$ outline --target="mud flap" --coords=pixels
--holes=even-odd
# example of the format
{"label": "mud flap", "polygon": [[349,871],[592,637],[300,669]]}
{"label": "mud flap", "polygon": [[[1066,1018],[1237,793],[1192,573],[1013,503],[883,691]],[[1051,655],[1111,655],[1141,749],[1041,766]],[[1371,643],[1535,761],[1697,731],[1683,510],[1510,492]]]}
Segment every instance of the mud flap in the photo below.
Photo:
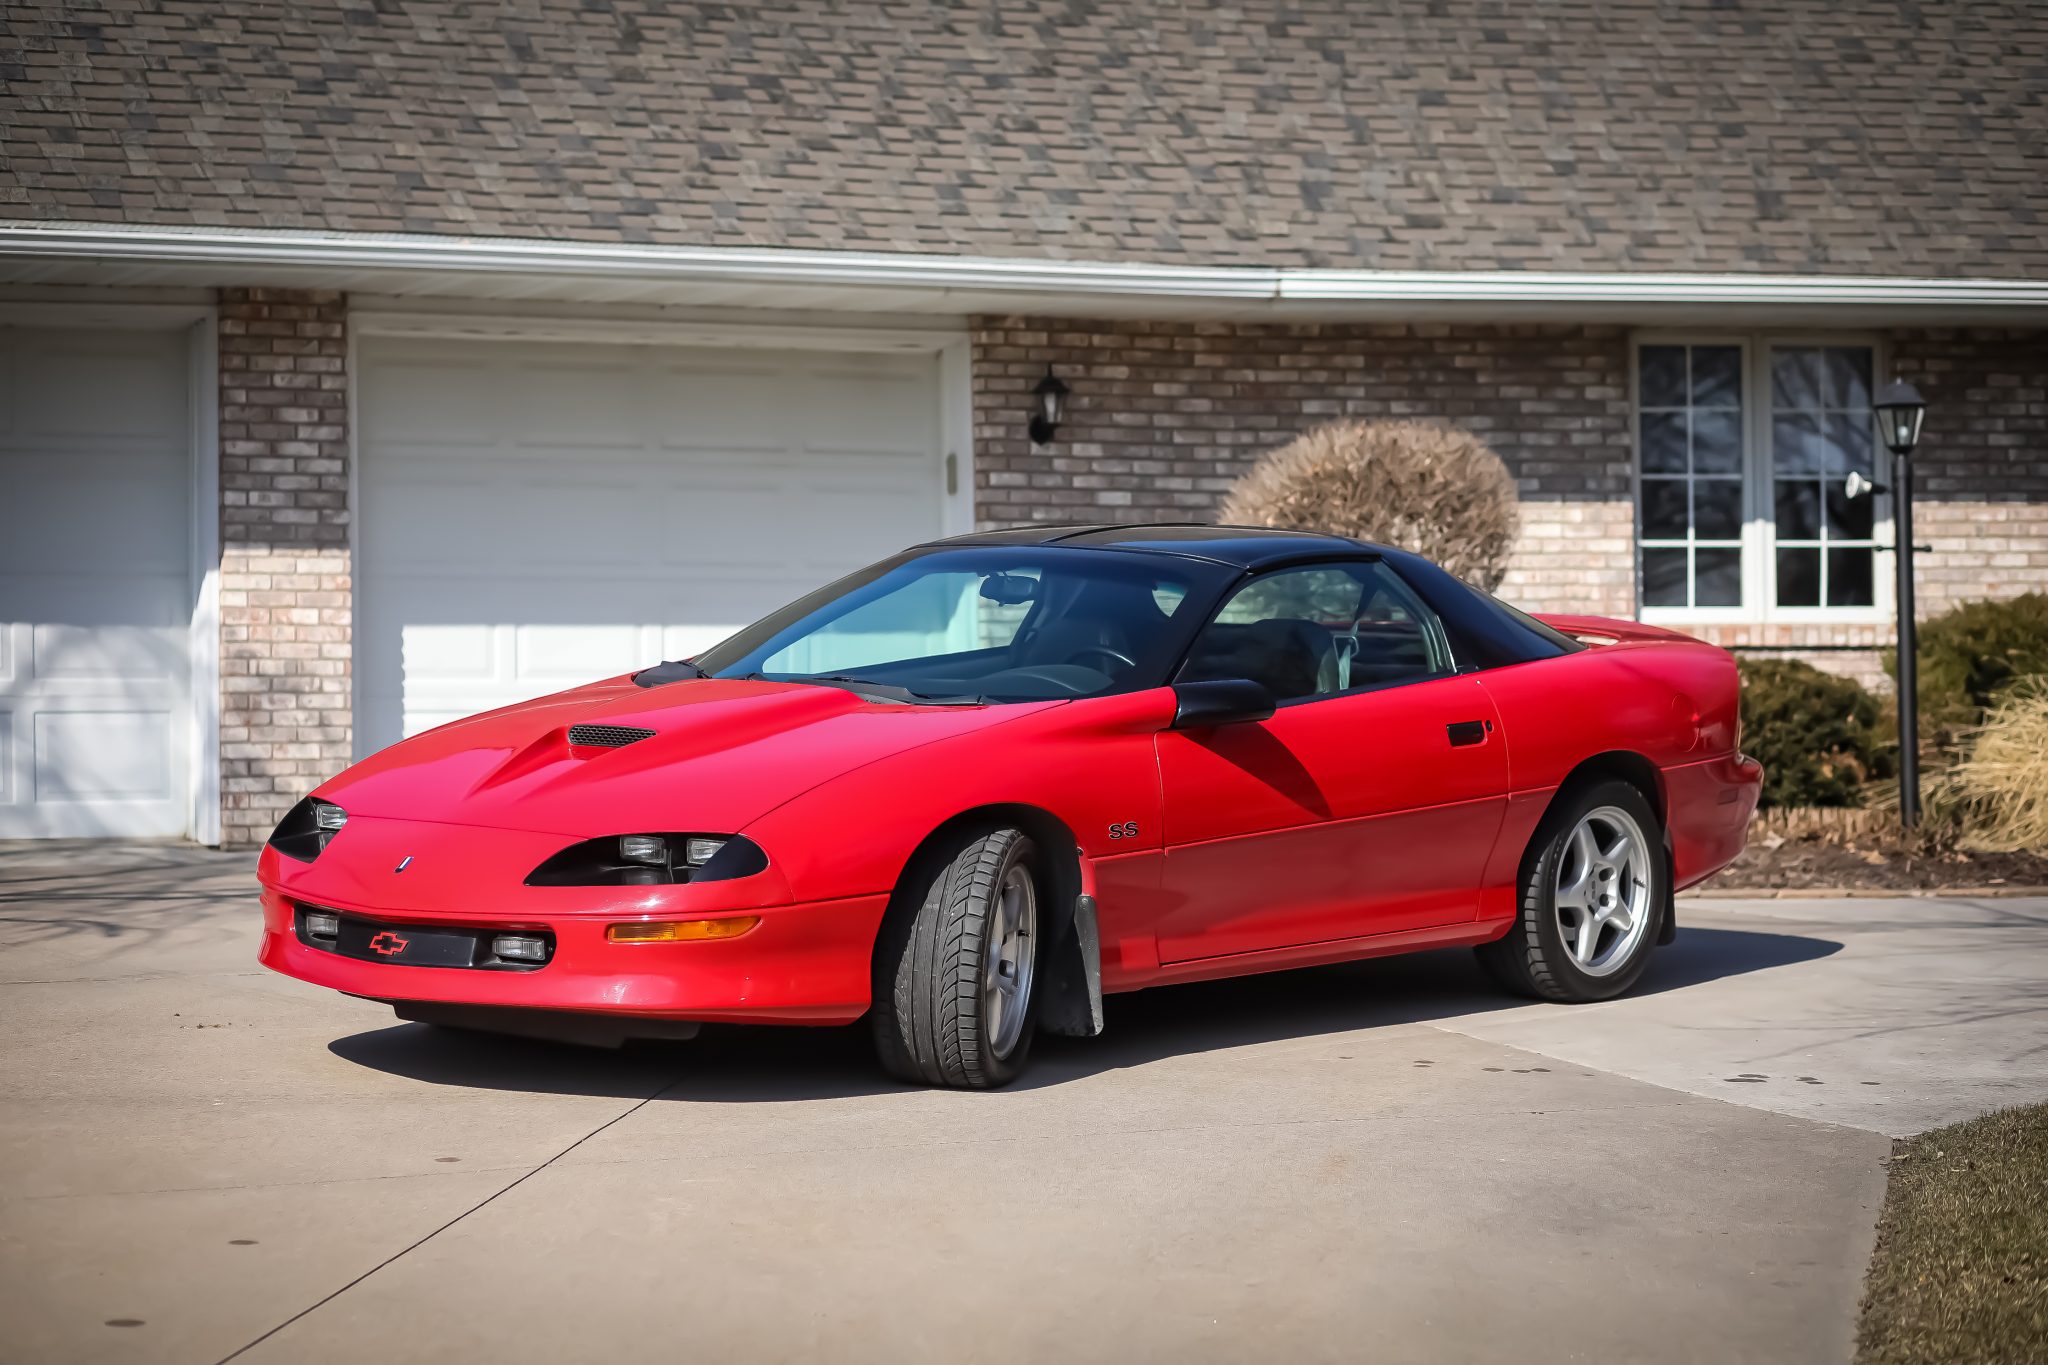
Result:
{"label": "mud flap", "polygon": [[1072,1037],[1097,1037],[1104,1029],[1096,904],[1092,896],[1082,895],[1075,900],[1070,926],[1057,942],[1047,966],[1045,993],[1039,1004],[1039,1027],[1050,1034]]}
{"label": "mud flap", "polygon": [[1667,875],[1665,880],[1660,931],[1656,940],[1657,947],[1668,945],[1675,940],[1677,932],[1675,909],[1675,891],[1670,857],[1667,851]]}

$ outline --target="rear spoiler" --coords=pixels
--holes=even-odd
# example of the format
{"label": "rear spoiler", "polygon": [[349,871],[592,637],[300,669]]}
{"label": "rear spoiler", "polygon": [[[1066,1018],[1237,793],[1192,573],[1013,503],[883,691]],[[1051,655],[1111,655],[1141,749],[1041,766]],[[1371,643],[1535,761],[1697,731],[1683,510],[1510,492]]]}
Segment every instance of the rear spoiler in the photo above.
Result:
{"label": "rear spoiler", "polygon": [[1590,644],[1641,642],[1678,642],[1699,643],[1696,637],[1650,624],[1592,616],[1537,613],[1535,618],[1561,633]]}

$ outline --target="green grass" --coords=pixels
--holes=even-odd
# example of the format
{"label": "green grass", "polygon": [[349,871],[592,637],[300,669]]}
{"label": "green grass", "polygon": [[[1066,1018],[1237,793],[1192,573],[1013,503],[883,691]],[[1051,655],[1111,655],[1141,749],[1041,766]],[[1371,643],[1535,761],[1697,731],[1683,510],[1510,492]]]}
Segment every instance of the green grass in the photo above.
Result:
{"label": "green grass", "polygon": [[1888,1191],[1858,1328],[1858,1365],[1931,1365],[1935,1362],[2048,1362],[2048,1104],[2000,1111],[1899,1143],[1892,1158]]}

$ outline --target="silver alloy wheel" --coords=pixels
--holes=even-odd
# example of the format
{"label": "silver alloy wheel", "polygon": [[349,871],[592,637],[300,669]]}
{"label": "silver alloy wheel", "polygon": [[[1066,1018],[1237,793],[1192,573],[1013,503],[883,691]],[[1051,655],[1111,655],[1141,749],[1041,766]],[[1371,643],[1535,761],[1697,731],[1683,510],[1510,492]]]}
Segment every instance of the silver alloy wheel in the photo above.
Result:
{"label": "silver alloy wheel", "polygon": [[1612,974],[1630,961],[1653,919],[1651,862],[1652,848],[1634,816],[1618,806],[1601,806],[1585,814],[1574,828],[1557,863],[1553,898],[1558,927],[1565,949],[1579,970],[1595,978]]}
{"label": "silver alloy wheel", "polygon": [[1028,867],[1015,862],[1005,872],[990,913],[984,951],[984,992],[983,1025],[994,1057],[1006,1059],[1019,1043],[1027,1017],[1035,963],[1032,941],[1036,931],[1036,888]]}

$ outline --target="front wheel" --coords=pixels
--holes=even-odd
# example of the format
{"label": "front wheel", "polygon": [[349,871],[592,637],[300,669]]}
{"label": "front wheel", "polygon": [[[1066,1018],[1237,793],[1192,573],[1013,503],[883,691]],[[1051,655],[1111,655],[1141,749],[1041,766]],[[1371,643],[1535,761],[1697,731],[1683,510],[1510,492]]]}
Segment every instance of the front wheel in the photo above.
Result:
{"label": "front wheel", "polygon": [[1022,1072],[1035,1029],[1035,987],[1042,932],[1036,845],[1017,828],[974,830],[917,864],[906,875],[877,945],[871,1024],[881,1065],[894,1076],[917,1083],[979,1089],[1003,1086]]}
{"label": "front wheel", "polygon": [[1507,935],[1476,950],[1484,966],[1499,983],[1517,993],[1560,1002],[1579,1003],[1609,999],[1629,989],[1645,970],[1669,893],[1669,871],[1658,819],[1640,790],[1626,781],[1606,780],[1567,794],[1540,827],[1524,865],[1520,914]]}

